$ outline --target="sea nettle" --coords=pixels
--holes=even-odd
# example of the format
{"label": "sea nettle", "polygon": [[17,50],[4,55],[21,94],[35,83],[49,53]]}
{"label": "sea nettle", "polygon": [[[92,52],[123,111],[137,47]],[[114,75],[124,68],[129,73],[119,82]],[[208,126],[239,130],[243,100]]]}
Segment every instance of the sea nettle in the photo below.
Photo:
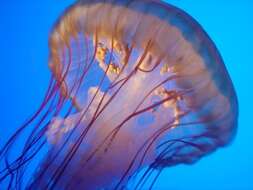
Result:
{"label": "sea nettle", "polygon": [[[35,159],[41,159],[38,155],[43,147],[47,147],[47,151],[26,187],[28,189],[80,189],[84,190],[111,189],[142,189],[145,184],[151,188],[161,172],[164,168],[183,163],[191,164],[220,147],[227,145],[232,139],[235,133],[237,125],[238,108],[236,95],[231,81],[217,48],[199,24],[185,12],[171,5],[155,0],[79,0],[65,11],[53,27],[49,40],[50,55],[49,60],[49,66],[52,73],[52,78],[44,99],[38,110],[25,124],[20,127],[1,150],[1,167],[0,180],[8,182],[10,188],[23,188],[22,179],[26,176],[26,172],[30,162]],[[23,135],[27,129],[31,134],[23,141],[23,148],[15,159],[9,157],[9,153],[15,150],[15,144]]]}

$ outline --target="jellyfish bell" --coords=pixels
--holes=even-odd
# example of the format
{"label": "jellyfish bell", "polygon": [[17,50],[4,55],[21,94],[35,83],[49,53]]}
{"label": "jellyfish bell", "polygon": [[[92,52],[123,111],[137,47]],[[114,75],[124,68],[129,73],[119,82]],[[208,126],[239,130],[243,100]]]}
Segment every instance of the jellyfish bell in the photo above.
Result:
{"label": "jellyfish bell", "polygon": [[[175,7],[156,0],[117,0],[97,1],[80,0],[67,9],[55,25],[50,36],[49,43],[50,51],[49,66],[52,72],[53,78],[44,100],[38,112],[23,126],[14,135],[1,150],[0,156],[7,160],[0,176],[2,181],[11,175],[10,187],[15,187],[21,182],[22,172],[29,160],[34,159],[40,148],[40,143],[44,142],[49,148],[39,167],[28,184],[28,189],[126,189],[128,184],[143,169],[147,170],[130,189],[141,189],[146,181],[151,181],[151,187],[162,170],[167,167],[182,163],[191,164],[220,147],[227,145],[232,139],[236,131],[238,110],[237,99],[233,86],[220,55],[214,44],[198,23],[187,14]],[[7,155],[16,138],[21,135],[23,130],[32,125],[36,118],[39,118],[39,123],[35,125],[18,158],[11,162]],[[153,171],[158,171],[156,176],[151,180],[147,180]],[[11,179],[16,176],[16,183]]]}

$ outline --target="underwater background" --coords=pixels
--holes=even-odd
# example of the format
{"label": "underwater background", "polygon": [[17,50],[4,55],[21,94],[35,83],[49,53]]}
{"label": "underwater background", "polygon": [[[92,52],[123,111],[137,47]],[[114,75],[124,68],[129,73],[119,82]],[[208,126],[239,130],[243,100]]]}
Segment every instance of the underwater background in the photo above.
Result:
{"label": "underwater background", "polygon": [[[248,0],[169,0],[165,1],[182,9],[195,18],[203,27],[217,46],[223,58],[236,90],[239,102],[239,115],[238,130],[235,139],[229,146],[219,149],[216,152],[205,157],[193,165],[180,165],[166,169],[162,173],[158,179],[153,189],[156,190],[215,190],[253,190],[253,127],[252,123],[253,117],[253,94],[253,0]],[[63,10],[74,1],[72,0],[27,0],[23,1],[13,0],[0,0],[0,81],[1,85],[0,98],[0,148],[6,140],[15,130],[19,126],[36,110],[41,102],[49,82],[50,76],[50,72],[47,65],[48,59],[48,37],[51,29],[54,23]],[[0,190],[5,189],[3,185]],[[36,164],[31,165],[36,167]]]}

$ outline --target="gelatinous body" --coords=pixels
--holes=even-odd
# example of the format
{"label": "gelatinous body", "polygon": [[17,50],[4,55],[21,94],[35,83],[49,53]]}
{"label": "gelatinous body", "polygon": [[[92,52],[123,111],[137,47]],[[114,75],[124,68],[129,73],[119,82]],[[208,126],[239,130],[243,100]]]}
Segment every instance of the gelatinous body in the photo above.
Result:
{"label": "gelatinous body", "polygon": [[[32,130],[19,157],[12,162],[5,162],[5,167],[0,174],[2,180],[10,176],[16,176],[16,183],[10,180],[10,187],[19,185],[25,165],[30,159],[34,159],[42,146],[48,146],[48,152],[28,185],[28,189],[126,189],[129,183],[143,169],[147,170],[130,189],[140,189],[148,180],[151,188],[163,168],[182,163],[191,164],[207,154],[229,143],[236,132],[238,110],[237,99],[230,79],[219,54],[214,44],[200,26],[188,15],[182,11],[172,6],[158,1],[146,0],[108,0],[104,1],[100,0],[93,1],[81,0],[76,3],[65,12],[54,27],[49,41],[50,47],[49,65],[53,75],[47,94],[38,112],[23,126],[18,130],[1,151],[1,158],[5,158],[14,142],[28,126],[32,125],[37,117],[39,121]],[[154,171],[158,172],[152,179],[147,180]]]}

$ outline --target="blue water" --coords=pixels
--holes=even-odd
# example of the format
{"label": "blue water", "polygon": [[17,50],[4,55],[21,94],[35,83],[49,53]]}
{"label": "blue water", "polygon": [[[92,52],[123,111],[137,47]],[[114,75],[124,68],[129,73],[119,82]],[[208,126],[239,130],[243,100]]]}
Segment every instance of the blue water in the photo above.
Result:
{"label": "blue water", "polygon": [[[238,96],[240,112],[238,130],[235,140],[230,146],[220,149],[214,153],[204,158],[195,164],[188,166],[182,165],[166,169],[161,175],[153,189],[158,190],[168,189],[175,190],[215,190],[253,190],[253,128],[251,123],[253,118],[252,104],[253,80],[253,50],[252,46],[253,42],[253,1],[249,0],[196,0],[192,1],[184,0],[168,0],[166,1],[181,8],[187,12],[199,21],[216,44],[222,55],[227,68],[233,81]],[[30,114],[34,112],[41,101],[48,84],[50,73],[47,66],[48,56],[48,36],[51,28],[59,14],[73,1],[69,0],[42,0],[12,1],[0,0],[0,81],[1,85],[0,102],[1,107],[0,112],[0,146],[10,135]]]}

